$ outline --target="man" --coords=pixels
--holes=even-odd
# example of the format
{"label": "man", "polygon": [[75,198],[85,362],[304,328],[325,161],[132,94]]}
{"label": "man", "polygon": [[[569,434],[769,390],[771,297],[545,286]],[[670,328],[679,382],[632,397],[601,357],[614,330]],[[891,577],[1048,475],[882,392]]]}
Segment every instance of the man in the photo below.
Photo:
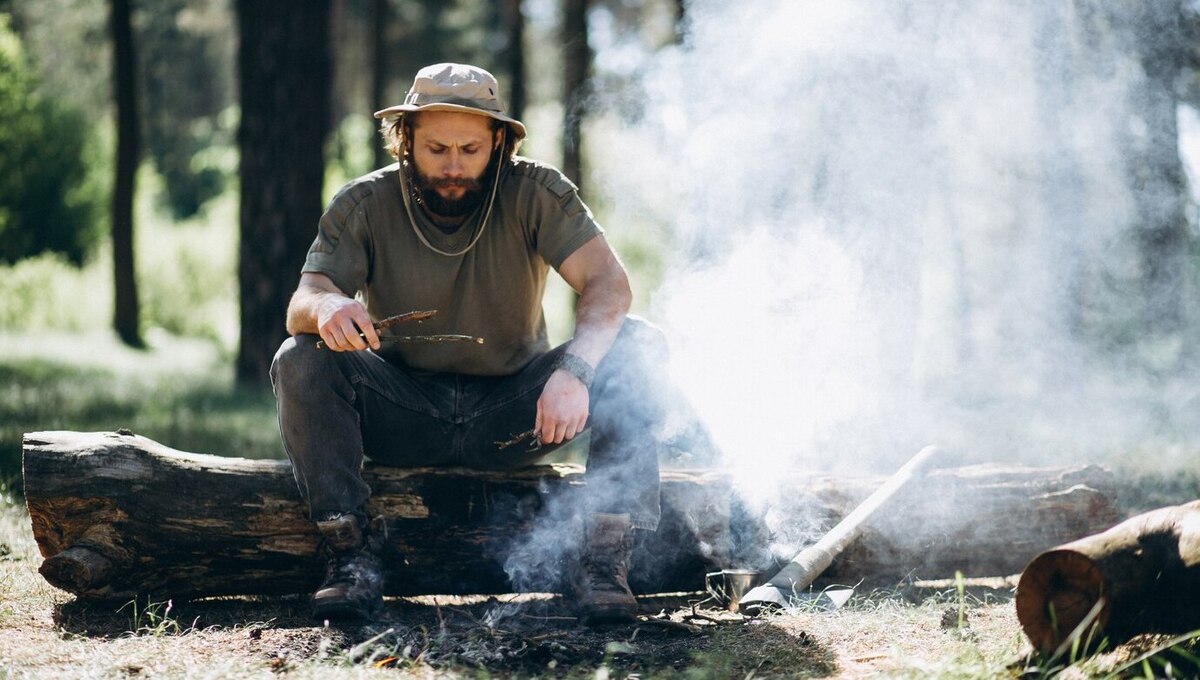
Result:
{"label": "man", "polygon": [[[651,433],[662,416],[655,382],[665,349],[661,334],[645,322],[626,316],[632,298],[626,273],[573,184],[557,170],[515,155],[527,129],[504,113],[494,76],[476,66],[440,64],[421,69],[404,103],[377,112],[388,148],[399,162],[348,183],[333,199],[323,216],[287,312],[288,338],[271,367],[283,440],[300,489],[321,534],[328,564],[327,577],[313,598],[315,616],[324,619],[369,619],[381,604],[383,581],[379,562],[382,522],[366,517],[369,490],[360,473],[363,457],[398,466],[460,465],[485,468],[526,466],[590,427],[583,549],[569,579],[581,618],[588,622],[632,619],[638,606],[626,582],[634,529],[655,531],[659,518],[657,444]],[[549,348],[541,302],[550,266],[578,293],[574,335],[566,345]],[[437,310],[419,329],[426,335],[473,335],[484,342],[393,342],[372,325],[387,317],[416,310]],[[497,445],[527,431],[533,444]]]}

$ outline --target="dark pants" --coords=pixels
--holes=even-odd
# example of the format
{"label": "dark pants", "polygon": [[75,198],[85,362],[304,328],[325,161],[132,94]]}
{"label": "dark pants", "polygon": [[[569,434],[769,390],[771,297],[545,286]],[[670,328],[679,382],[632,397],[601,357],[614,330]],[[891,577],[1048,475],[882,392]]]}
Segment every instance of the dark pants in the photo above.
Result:
{"label": "dark pants", "polygon": [[[372,352],[337,352],[316,348],[317,336],[301,335],[285,340],[270,367],[284,446],[312,519],[318,520],[340,513],[361,511],[371,492],[360,473],[364,458],[400,467],[455,466],[490,469],[512,468],[530,465],[558,447],[545,446],[531,452],[529,439],[503,448],[497,444],[533,428],[538,399],[566,346],[559,347],[535,359],[515,375],[496,377],[420,372],[388,362]],[[666,351],[662,331],[641,319],[628,316],[611,350],[599,365],[590,392],[590,445],[587,462],[587,511],[593,513],[630,513],[635,528],[655,530],[660,517],[657,431],[664,416],[662,384]]]}

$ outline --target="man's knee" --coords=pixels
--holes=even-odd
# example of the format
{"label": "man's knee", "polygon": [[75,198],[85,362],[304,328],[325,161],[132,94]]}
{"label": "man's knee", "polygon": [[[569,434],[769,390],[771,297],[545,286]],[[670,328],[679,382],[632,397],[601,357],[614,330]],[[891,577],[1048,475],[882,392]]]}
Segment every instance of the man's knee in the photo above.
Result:
{"label": "man's knee", "polygon": [[668,345],[665,333],[658,326],[639,316],[627,315],[612,349],[627,361],[633,359],[644,368],[664,366],[668,359]]}
{"label": "man's knee", "polygon": [[270,370],[270,377],[274,391],[287,390],[291,385],[305,384],[314,371],[320,370],[320,365],[326,358],[316,346],[318,337],[313,335],[300,335],[287,338],[281,345],[274,357]]}

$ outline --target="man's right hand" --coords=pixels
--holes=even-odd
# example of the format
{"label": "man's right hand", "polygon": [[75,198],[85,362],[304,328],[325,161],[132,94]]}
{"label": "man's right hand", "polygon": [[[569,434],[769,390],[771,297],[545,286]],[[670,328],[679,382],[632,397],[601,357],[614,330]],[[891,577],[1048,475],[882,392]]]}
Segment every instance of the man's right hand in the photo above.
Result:
{"label": "man's right hand", "polygon": [[377,350],[380,346],[379,336],[367,311],[357,300],[333,293],[322,295],[316,310],[317,331],[327,347],[334,351],[360,351],[369,348]]}

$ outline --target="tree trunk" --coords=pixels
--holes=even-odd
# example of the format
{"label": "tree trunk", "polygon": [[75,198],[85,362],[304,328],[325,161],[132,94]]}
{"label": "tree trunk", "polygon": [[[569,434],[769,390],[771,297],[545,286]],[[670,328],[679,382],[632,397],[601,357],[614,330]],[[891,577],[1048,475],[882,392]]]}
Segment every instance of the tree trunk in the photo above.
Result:
{"label": "tree trunk", "polygon": [[[372,48],[372,71],[370,111],[378,111],[388,106],[392,103],[385,101],[389,69],[387,43],[388,26],[390,19],[389,0],[372,0],[372,22],[371,26]],[[375,169],[389,164],[392,160],[379,136],[374,136],[373,157]]]}
{"label": "tree trunk", "polygon": [[1060,646],[1097,606],[1092,632],[1085,629],[1079,642],[1100,641],[1102,634],[1121,639],[1142,632],[1186,632],[1200,627],[1200,500],[1183,505],[1168,507],[1141,514],[1097,535],[1092,535],[1039,554],[1026,567],[1020,579],[1016,599],[1017,616],[1025,632],[1038,651],[1048,654]]}
{"label": "tree trunk", "polygon": [[1143,291],[1146,307],[1144,322],[1152,337],[1173,337],[1184,330],[1186,281],[1190,242],[1185,211],[1187,184],[1179,150],[1177,85],[1183,56],[1187,49],[1181,24],[1184,15],[1182,0],[1171,0],[1167,2],[1132,3],[1134,17],[1125,30],[1133,31],[1134,56],[1142,67],[1143,75],[1130,90],[1127,101],[1134,116],[1127,125],[1120,128],[1127,173],[1140,223],[1137,227]]}
{"label": "tree trunk", "polygon": [[502,58],[507,67],[508,75],[509,93],[507,105],[509,115],[519,121],[523,118],[526,101],[526,67],[524,45],[525,19],[522,10],[522,0],[499,0],[505,36],[505,48]]}
{"label": "tree trunk", "polygon": [[584,163],[582,155],[582,123],[588,103],[590,93],[588,85],[592,62],[592,53],[588,40],[588,29],[587,20],[589,0],[563,0],[562,26],[563,72],[564,81],[563,102],[564,113],[562,141],[563,172],[582,189],[584,185]]}
{"label": "tree trunk", "polygon": [[237,380],[243,384],[262,385],[268,382],[268,367],[285,334],[286,305],[299,280],[300,269],[322,211],[324,158],[323,149],[330,125],[331,58],[329,41],[330,7],[328,0],[305,0],[283,4],[266,0],[237,0],[240,43],[238,59],[241,119],[238,135],[240,151],[239,179],[241,184],[239,269],[240,347],[236,363]]}
{"label": "tree trunk", "polygon": [[110,0],[110,26],[113,48],[113,77],[117,114],[117,151],[111,209],[115,300],[114,309],[114,327],[123,343],[135,347],[143,347],[139,324],[140,313],[136,279],[136,266],[134,242],[134,201],[141,144],[135,69],[135,47],[132,29],[130,0]]}
{"label": "tree trunk", "polygon": [[[182,599],[217,595],[305,593],[311,590],[322,574],[316,555],[317,538],[286,461],[258,461],[179,452],[133,434],[43,432],[27,434],[24,441],[24,490],[35,537],[45,561],[40,570],[50,583],[86,599],[129,599],[135,594]],[[557,590],[563,561],[580,535],[571,518],[583,484],[583,473],[575,466],[547,466],[496,472],[455,469],[403,469],[367,464],[363,473],[373,492],[368,511],[388,518],[388,592],[392,594],[449,594]],[[887,521],[865,523],[862,538],[837,558],[834,575],[854,582],[865,575],[894,578],[1015,573],[1034,553],[1109,526],[1115,514],[1103,490],[1112,476],[1099,469],[1025,469],[974,467],[935,471],[895,498]],[[639,532],[631,578],[637,592],[701,590],[704,572],[736,566],[771,571],[771,544],[796,537],[766,527],[761,515],[750,514],[737,499],[727,477],[717,472],[663,471],[663,520],[656,533]],[[790,527],[812,527],[819,532],[835,524],[880,485],[876,478],[795,478],[789,480],[790,501],[769,511]],[[979,514],[961,511],[964,500],[980,510]]]}

